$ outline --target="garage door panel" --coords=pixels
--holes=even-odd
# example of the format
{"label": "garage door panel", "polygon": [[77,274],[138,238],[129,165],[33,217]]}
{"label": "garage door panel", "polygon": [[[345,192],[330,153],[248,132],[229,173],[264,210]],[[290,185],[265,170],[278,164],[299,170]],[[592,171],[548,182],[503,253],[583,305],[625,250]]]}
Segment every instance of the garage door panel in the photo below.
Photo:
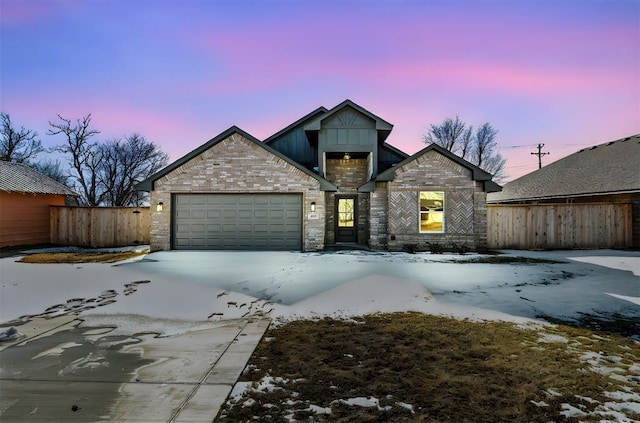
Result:
{"label": "garage door panel", "polygon": [[257,194],[176,194],[173,220],[174,236],[174,249],[230,249],[253,250],[301,250],[302,230],[302,196],[297,194]]}
{"label": "garage door panel", "polygon": [[240,196],[236,197],[236,204],[241,205],[252,205],[253,203],[253,198],[250,196]]}
{"label": "garage door panel", "polygon": [[193,205],[191,206],[198,205],[205,205],[207,200],[206,197],[202,196],[195,196],[191,198],[188,204]]}
{"label": "garage door panel", "polygon": [[255,210],[254,208],[253,213],[254,220],[255,219],[268,219],[268,210]]}
{"label": "garage door panel", "polygon": [[253,211],[249,209],[250,210],[238,210],[237,213],[237,218],[240,220],[251,220],[253,216]]}

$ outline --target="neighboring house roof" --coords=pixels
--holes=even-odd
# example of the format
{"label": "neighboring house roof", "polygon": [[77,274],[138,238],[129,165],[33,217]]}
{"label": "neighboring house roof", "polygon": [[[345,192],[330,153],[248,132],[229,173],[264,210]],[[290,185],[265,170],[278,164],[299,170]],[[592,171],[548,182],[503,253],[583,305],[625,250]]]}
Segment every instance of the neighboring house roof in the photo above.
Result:
{"label": "neighboring house roof", "polygon": [[488,201],[493,203],[515,201],[539,200],[582,196],[640,192],[640,133],[625,138],[583,149],[577,152],[506,184],[502,192],[489,195]]}
{"label": "neighboring house roof", "polygon": [[411,161],[415,160],[430,151],[435,151],[443,155],[458,164],[470,170],[471,171],[473,180],[483,182],[485,192],[493,192],[501,190],[501,186],[491,180],[493,175],[474,165],[451,152],[436,144],[433,143],[394,166],[379,174],[376,177],[359,188],[359,191],[364,192],[372,190],[375,182],[383,182],[392,181],[395,176],[395,171]]}
{"label": "neighboring house roof", "polygon": [[24,164],[8,162],[9,161],[0,161],[0,191],[23,193],[63,195],[76,197],[79,195],[61,183],[43,174]]}
{"label": "neighboring house roof", "polygon": [[320,176],[310,171],[294,161],[270,147],[236,126],[233,126],[204,144],[172,163],[153,175],[141,182],[136,186],[136,190],[143,191],[150,191],[154,189],[154,182],[164,176],[196,157],[202,153],[236,133],[247,139],[293,166],[308,175],[312,177],[320,182],[320,189],[326,191],[335,191],[339,188]]}

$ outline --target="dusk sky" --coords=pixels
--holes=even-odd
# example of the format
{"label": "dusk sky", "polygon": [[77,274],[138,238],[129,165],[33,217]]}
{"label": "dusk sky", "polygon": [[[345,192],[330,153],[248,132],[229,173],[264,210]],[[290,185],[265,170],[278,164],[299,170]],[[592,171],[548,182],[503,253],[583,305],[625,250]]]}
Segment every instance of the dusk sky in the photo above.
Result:
{"label": "dusk sky", "polygon": [[99,141],[139,133],[157,144],[175,160],[235,124],[259,139],[264,139],[318,107],[331,108],[348,98],[395,126],[387,142],[410,154],[426,146],[421,140],[429,125],[457,115],[475,127],[489,121],[499,132],[497,138],[501,153],[507,160],[507,181],[536,169],[535,144],[545,143],[543,163],[550,163],[581,148],[640,133],[640,0],[436,1],[319,1],[297,0],[261,1],[43,0],[0,0],[0,110],[10,115],[15,125],[36,130],[46,147],[63,142],[61,138],[46,135],[49,121],[57,121],[56,113],[73,120],[92,113],[94,128],[100,130]]}

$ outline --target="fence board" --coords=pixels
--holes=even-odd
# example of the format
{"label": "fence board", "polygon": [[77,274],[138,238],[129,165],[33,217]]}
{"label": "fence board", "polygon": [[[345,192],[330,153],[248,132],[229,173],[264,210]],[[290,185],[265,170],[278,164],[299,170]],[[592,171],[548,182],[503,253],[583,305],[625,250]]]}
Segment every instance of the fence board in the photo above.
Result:
{"label": "fence board", "polygon": [[51,230],[50,237],[52,243],[59,245],[97,248],[102,247],[114,247],[131,245],[150,244],[150,207],[72,207],[52,206],[50,210],[50,226]]}
{"label": "fence board", "polygon": [[528,249],[563,249],[574,248],[578,249],[617,248],[628,248],[632,246],[632,205],[628,203],[588,203],[565,204],[509,205],[500,205],[492,204],[487,206],[487,240],[489,248]]}

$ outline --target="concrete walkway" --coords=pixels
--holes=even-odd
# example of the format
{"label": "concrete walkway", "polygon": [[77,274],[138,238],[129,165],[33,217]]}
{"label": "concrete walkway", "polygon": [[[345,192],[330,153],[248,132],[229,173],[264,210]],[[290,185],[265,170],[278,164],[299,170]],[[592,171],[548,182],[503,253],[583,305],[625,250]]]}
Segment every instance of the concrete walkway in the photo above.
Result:
{"label": "concrete walkway", "polygon": [[64,421],[69,422],[106,421],[117,422],[212,422],[223,404],[269,324],[269,319],[240,319],[220,322],[218,326],[166,337],[144,334],[128,337],[107,335],[112,328],[87,328],[80,325],[81,321],[69,315],[52,319],[35,318],[16,328],[24,335],[19,340],[0,343],[0,422]]}

